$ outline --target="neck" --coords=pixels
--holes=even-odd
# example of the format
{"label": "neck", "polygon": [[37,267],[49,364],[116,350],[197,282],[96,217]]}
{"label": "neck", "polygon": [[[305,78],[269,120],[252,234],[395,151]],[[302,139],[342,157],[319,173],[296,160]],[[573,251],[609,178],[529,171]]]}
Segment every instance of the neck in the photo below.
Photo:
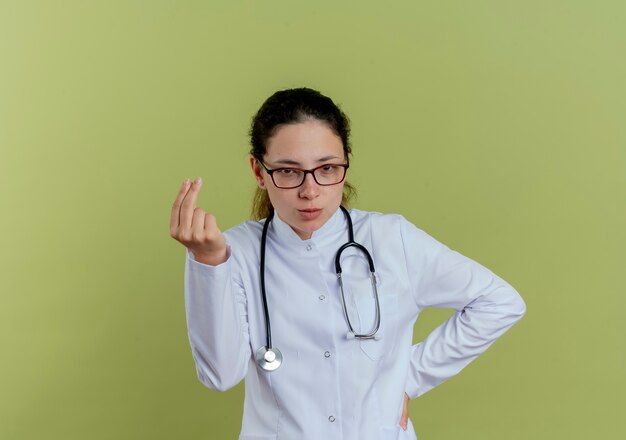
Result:
{"label": "neck", "polygon": [[301,240],[307,240],[311,239],[312,235],[312,233],[310,232],[296,231],[292,226],[292,228],[296,234],[300,237]]}

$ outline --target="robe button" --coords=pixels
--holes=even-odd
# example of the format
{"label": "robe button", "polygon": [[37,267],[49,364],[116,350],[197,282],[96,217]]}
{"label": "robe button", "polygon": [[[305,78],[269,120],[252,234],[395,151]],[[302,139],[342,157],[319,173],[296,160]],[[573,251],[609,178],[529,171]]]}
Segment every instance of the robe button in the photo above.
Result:
{"label": "robe button", "polygon": [[335,417],[331,415],[328,419],[331,423],[335,421]]}

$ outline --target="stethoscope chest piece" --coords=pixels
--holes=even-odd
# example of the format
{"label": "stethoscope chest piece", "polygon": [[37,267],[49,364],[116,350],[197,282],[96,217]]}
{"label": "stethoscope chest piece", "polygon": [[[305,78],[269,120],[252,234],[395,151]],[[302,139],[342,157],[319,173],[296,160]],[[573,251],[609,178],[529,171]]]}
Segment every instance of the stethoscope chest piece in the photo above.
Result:
{"label": "stethoscope chest piece", "polygon": [[279,368],[282,363],[283,359],[282,353],[276,347],[268,348],[264,346],[259,348],[256,352],[256,361],[259,366],[263,369],[267,371],[273,371]]}

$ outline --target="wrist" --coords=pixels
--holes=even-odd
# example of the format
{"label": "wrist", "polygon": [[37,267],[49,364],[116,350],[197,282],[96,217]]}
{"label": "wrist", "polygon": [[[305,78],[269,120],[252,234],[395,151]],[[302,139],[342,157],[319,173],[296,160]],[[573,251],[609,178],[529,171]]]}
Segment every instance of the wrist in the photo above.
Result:
{"label": "wrist", "polygon": [[224,263],[227,259],[227,250],[228,249],[224,248],[217,251],[205,253],[198,253],[190,250],[191,253],[195,261],[204,264],[214,266]]}

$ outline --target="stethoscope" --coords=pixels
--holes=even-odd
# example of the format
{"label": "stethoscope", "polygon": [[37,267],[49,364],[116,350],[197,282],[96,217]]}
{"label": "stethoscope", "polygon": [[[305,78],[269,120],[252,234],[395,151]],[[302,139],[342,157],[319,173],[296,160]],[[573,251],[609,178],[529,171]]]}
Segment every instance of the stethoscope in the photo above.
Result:
{"label": "stethoscope", "polygon": [[[348,222],[348,226],[349,240],[338,249],[335,259],[335,266],[341,294],[343,312],[349,330],[347,333],[347,339],[379,339],[382,337],[378,333],[380,326],[380,307],[377,289],[374,264],[371,256],[365,247],[354,241],[353,226],[351,218],[346,208],[340,206]],[[364,253],[368,261],[372,287],[374,294],[376,310],[375,322],[372,329],[369,333],[360,334],[355,331],[352,325],[347,311],[347,307],[344,293],[340,260],[342,252],[349,247],[356,247]],[[273,371],[280,367],[283,361],[283,356],[279,349],[272,346],[270,322],[265,287],[265,253],[267,234],[269,224],[273,218],[274,212],[272,209],[264,224],[262,232],[260,250],[260,276],[261,292],[266,329],[266,346],[260,347],[256,352],[256,362],[263,369],[267,371]]]}

